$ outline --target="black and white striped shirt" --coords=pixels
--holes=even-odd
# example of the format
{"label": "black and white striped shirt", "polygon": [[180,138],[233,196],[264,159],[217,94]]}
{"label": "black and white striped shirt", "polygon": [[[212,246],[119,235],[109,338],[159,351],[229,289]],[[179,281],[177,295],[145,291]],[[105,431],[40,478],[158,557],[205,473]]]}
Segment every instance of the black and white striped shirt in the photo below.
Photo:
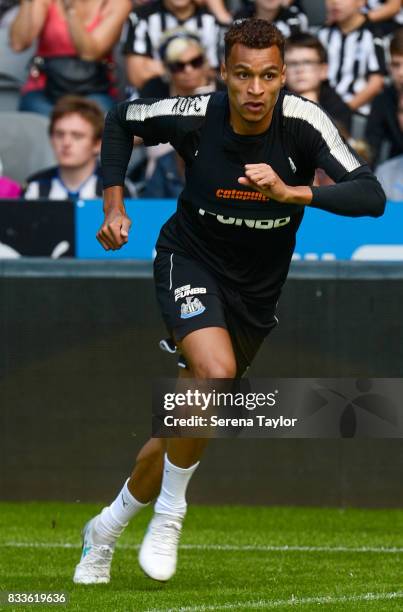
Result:
{"label": "black and white striped shirt", "polygon": [[[318,33],[318,37],[328,52],[329,78],[330,83],[341,97],[347,103],[358,93],[366,87],[368,78],[371,74],[387,75],[384,46],[383,39],[375,35],[365,22],[362,26],[346,34],[336,25],[321,28]],[[370,110],[369,102],[359,109],[362,114],[368,115]]]}
{"label": "black and white striped shirt", "polygon": [[[305,13],[300,10],[295,4],[287,8],[281,7],[273,23],[282,33],[286,38],[295,33],[306,31],[308,30],[308,19]],[[235,14],[234,19],[243,19],[252,17],[256,17],[256,6],[254,2],[249,2],[245,7],[241,9]]]}
{"label": "black and white striped shirt", "polygon": [[30,200],[35,200],[41,198],[47,198],[51,200],[63,200],[70,199],[74,200],[81,199],[96,199],[102,197],[102,180],[99,167],[97,166],[94,173],[89,176],[75,192],[70,191],[63,181],[58,166],[54,167],[38,172],[30,176],[27,180],[27,186],[24,194],[24,198]]}
{"label": "black and white striped shirt", "polygon": [[165,7],[163,1],[157,0],[131,13],[125,26],[122,37],[124,54],[129,55],[133,54],[147,56],[156,59],[160,59],[158,51],[161,44],[164,33],[180,26],[191,32],[197,33],[206,52],[206,56],[210,65],[214,68],[219,66],[218,55],[219,32],[220,27],[214,16],[202,8],[197,8],[192,16],[182,22]]}

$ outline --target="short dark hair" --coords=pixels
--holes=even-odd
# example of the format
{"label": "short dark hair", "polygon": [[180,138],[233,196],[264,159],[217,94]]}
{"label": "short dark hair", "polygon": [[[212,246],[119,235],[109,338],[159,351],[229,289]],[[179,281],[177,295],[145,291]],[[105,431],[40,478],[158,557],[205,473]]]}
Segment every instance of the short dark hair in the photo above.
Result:
{"label": "short dark hair", "polygon": [[285,51],[295,48],[307,48],[315,50],[317,52],[319,59],[321,63],[327,63],[327,53],[324,47],[318,38],[311,34],[302,32],[294,34],[287,38],[286,42]]}
{"label": "short dark hair", "polygon": [[227,61],[233,46],[238,43],[252,49],[261,49],[276,46],[278,47],[282,59],[284,62],[284,54],[285,38],[278,28],[266,20],[261,19],[249,18],[250,19],[235,20],[225,35],[225,60]]}
{"label": "short dark hair", "polygon": [[390,54],[393,55],[403,55],[403,27],[399,27],[395,32],[391,41],[390,46]]}
{"label": "short dark hair", "polygon": [[99,141],[102,137],[104,122],[104,114],[98,104],[95,102],[79,96],[71,95],[67,95],[58,100],[53,109],[50,119],[49,130],[49,134],[52,135],[55,123],[63,117],[72,114],[78,114],[89,123],[92,125],[94,132],[94,140]]}

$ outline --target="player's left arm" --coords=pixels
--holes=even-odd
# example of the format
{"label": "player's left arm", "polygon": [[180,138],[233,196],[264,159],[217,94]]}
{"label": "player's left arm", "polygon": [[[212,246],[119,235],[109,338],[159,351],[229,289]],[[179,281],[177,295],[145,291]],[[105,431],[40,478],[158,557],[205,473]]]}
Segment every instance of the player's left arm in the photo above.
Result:
{"label": "player's left arm", "polygon": [[239,183],[259,191],[263,193],[271,199],[285,203],[292,203],[306,205],[310,205],[313,195],[310,186],[293,186],[287,185],[273,169],[270,165],[263,163],[245,164],[245,175],[238,179]]}
{"label": "player's left arm", "polygon": [[321,168],[335,181],[334,185],[312,187],[312,199],[310,206],[318,208],[341,215],[354,217],[365,216],[379,217],[383,214],[385,209],[386,197],[381,185],[367,164],[345,141],[328,115],[318,105],[313,105],[314,118],[308,122],[304,122],[302,128],[306,133],[306,139],[302,141],[306,147],[306,151],[312,161],[314,169]]}
{"label": "player's left arm", "polygon": [[342,138],[333,122],[321,108],[310,102],[301,100],[293,110],[293,126],[297,140],[304,148],[304,155],[312,167],[312,173],[317,168],[321,168],[335,181],[336,185],[314,187],[309,185],[303,186],[288,186],[268,164],[251,164],[245,166],[245,176],[238,179],[240,183],[259,190],[270,198],[280,202],[311,206],[337,214],[347,216],[380,216],[384,213],[386,197],[380,183],[367,165]]}

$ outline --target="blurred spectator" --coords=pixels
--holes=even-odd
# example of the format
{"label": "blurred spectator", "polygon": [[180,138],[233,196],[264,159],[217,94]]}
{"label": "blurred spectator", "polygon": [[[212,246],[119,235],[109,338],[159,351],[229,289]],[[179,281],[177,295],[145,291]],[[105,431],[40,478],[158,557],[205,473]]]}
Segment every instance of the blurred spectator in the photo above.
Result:
{"label": "blurred spectator", "polygon": [[49,115],[54,103],[65,94],[84,95],[96,101],[105,111],[112,106],[116,93],[113,82],[113,65],[111,52],[115,43],[119,38],[123,24],[129,12],[131,5],[130,0],[21,0],[19,11],[10,29],[10,42],[14,51],[19,52],[31,46],[34,41],[38,41],[37,52],[32,64],[30,76],[22,91],[20,110],[34,112]]}
{"label": "blurred spectator", "polygon": [[390,69],[392,80],[392,84],[385,88],[384,92],[375,98],[372,107],[367,126],[366,134],[366,138],[370,144],[374,154],[374,166],[382,161],[381,156],[385,154],[385,149],[382,145],[383,142],[389,150],[386,152],[388,157],[394,157],[403,153],[403,134],[401,124],[399,121],[398,110],[399,99],[403,97],[403,27],[397,30],[391,42],[390,49],[391,58]]}
{"label": "blurred spectator", "polygon": [[403,12],[401,0],[367,0],[366,5],[366,15],[369,21],[376,24],[383,35],[389,34],[401,25],[403,25]]}
{"label": "blurred spectator", "polygon": [[0,27],[8,27],[17,11],[17,8],[19,4],[19,0],[0,0]]}
{"label": "blurred spectator", "polygon": [[318,35],[328,54],[329,74],[330,83],[353,111],[358,111],[364,115],[368,115],[371,101],[383,89],[386,67],[383,40],[374,34],[361,10],[364,4],[364,0],[326,0],[329,26],[320,29]]}
{"label": "blurred spectator", "polygon": [[218,47],[220,39],[220,28],[214,16],[201,7],[196,6],[193,0],[156,0],[131,13],[123,37],[124,42],[123,51],[127,58],[127,74],[129,82],[137,89],[141,89],[149,79],[162,76],[165,71],[159,52],[162,37],[165,32],[180,26],[191,32],[198,34],[205,49],[208,62],[212,68],[217,69],[219,65],[218,56]]}
{"label": "blurred spectator", "polygon": [[185,166],[183,160],[174,150],[160,157],[156,162],[155,168],[153,173],[146,183],[142,197],[147,198],[168,198],[177,199],[184,187],[185,179]]}
{"label": "blurred spectator", "polygon": [[[186,96],[210,92],[224,87],[222,82],[211,76],[204,49],[198,36],[181,28],[166,33],[159,51],[163,63],[165,76],[152,79],[146,83],[141,91],[141,96],[145,98],[164,98],[177,95]],[[167,143],[152,147],[148,147],[145,154],[147,158],[145,175],[148,180],[154,171],[157,161],[160,157],[173,150],[171,144]],[[140,144],[142,139],[135,139],[136,144]]]}
{"label": "blurred spectator", "polygon": [[283,0],[255,0],[255,2],[249,2],[235,14],[235,19],[240,19],[252,17],[264,19],[273,23],[282,33],[286,38],[293,34],[302,31],[308,30],[308,17],[302,12],[298,6],[294,3],[287,7],[284,6]]}
{"label": "blurred spectator", "polygon": [[3,176],[3,164],[0,158],[0,198],[4,198],[8,199],[20,197],[22,190],[20,185],[15,181],[7,177]]}
{"label": "blurred spectator", "polygon": [[57,102],[52,113],[49,128],[50,139],[58,165],[34,174],[26,180],[28,184],[24,195],[26,199],[48,198],[53,200],[74,199],[89,199],[102,197],[102,184],[99,166],[97,160],[100,150],[104,119],[103,113],[97,104],[93,101],[75,96],[66,96]]}
{"label": "blurred spectator", "polygon": [[[388,200],[403,201],[403,155],[400,155],[380,164],[376,170],[376,174],[384,189]],[[397,118],[401,136],[403,135],[403,97],[401,97],[397,109]]]}
{"label": "blurred spectator", "polygon": [[205,51],[198,36],[183,29],[178,29],[168,34],[159,51],[164,67],[164,77],[157,77],[148,81],[140,92],[142,97],[150,97],[161,98],[179,95],[185,96],[214,91],[219,87],[218,81],[212,77],[206,58]]}
{"label": "blurred spectator", "polygon": [[[211,92],[224,87],[223,83],[212,77],[206,60],[205,51],[197,35],[180,28],[166,35],[159,50],[164,66],[165,78],[158,77],[147,82],[141,92],[142,97],[160,98],[178,95],[185,96]],[[171,144],[161,144],[153,147],[147,147],[146,153],[147,157],[146,176],[149,179],[155,168],[158,158],[173,150]],[[137,143],[143,142],[138,138]],[[166,171],[164,165],[162,171]]]}
{"label": "blurred spectator", "polygon": [[321,105],[335,121],[342,125],[346,130],[350,132],[351,118],[351,110],[347,105],[330,85],[327,79],[327,55],[323,46],[316,37],[308,33],[298,33],[289,37],[286,44],[285,57],[287,68],[287,79],[286,86],[291,91]]}

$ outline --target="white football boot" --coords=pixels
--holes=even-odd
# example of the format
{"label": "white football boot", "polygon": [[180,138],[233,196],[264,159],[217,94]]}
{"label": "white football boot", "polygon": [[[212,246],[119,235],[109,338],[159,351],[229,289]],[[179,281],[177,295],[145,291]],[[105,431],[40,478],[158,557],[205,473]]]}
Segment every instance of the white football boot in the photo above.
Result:
{"label": "white football boot", "polygon": [[82,550],[82,555],[80,561],[76,566],[73,581],[78,584],[93,584],[108,583],[110,580],[110,570],[115,544],[95,544],[94,541],[95,522],[98,517],[97,515],[85,525],[82,532],[83,543]]}
{"label": "white football boot", "polygon": [[168,580],[175,574],[177,562],[177,554],[182,525],[182,520],[178,517],[174,517],[169,515],[156,513],[150,522],[139,552],[139,563],[144,572],[151,578],[155,580],[164,582]]}

